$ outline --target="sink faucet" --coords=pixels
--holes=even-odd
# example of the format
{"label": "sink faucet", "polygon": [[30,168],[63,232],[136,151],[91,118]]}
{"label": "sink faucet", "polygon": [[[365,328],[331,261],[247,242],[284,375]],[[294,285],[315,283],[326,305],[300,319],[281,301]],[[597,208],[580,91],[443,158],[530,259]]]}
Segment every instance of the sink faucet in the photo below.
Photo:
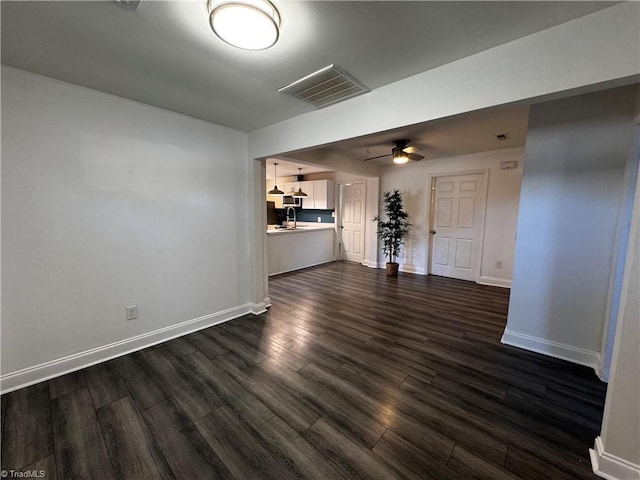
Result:
{"label": "sink faucet", "polygon": [[293,220],[294,224],[293,229],[296,229],[297,227],[296,217],[296,213],[294,208],[290,206],[291,207],[288,207],[286,211],[286,215],[287,229],[291,228],[290,227],[289,223],[290,221],[289,211],[291,210],[293,213]]}

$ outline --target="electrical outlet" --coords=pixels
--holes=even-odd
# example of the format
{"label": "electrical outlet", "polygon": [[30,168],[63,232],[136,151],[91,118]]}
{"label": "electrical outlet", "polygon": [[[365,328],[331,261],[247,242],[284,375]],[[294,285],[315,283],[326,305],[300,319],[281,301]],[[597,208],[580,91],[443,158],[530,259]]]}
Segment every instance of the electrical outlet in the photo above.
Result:
{"label": "electrical outlet", "polygon": [[126,320],[129,321],[134,320],[138,318],[138,309],[137,305],[131,305],[133,306],[129,306],[125,307],[126,315]]}
{"label": "electrical outlet", "polygon": [[495,269],[502,269],[503,265],[503,262],[500,260],[496,260],[495,265]]}
{"label": "electrical outlet", "polygon": [[322,221],[322,219],[319,215],[317,218],[318,223],[321,223]]}

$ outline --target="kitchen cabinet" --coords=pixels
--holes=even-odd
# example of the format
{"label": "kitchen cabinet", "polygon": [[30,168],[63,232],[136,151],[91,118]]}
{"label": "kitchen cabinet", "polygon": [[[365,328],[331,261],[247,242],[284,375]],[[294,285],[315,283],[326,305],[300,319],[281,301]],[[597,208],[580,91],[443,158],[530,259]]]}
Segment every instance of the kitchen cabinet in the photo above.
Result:
{"label": "kitchen cabinet", "polygon": [[302,186],[302,190],[309,196],[303,198],[302,205],[303,209],[335,209],[335,189],[333,180],[315,180],[301,182]]}
{"label": "kitchen cabinet", "polygon": [[302,197],[302,209],[312,209],[314,204],[314,181],[303,181],[299,183],[303,192],[307,194],[307,197]]}
{"label": "kitchen cabinet", "polygon": [[334,180],[318,180],[314,182],[315,186],[314,201],[316,209],[335,209],[335,195]]}
{"label": "kitchen cabinet", "polygon": [[[317,209],[330,210],[335,208],[335,188],[333,180],[309,180],[311,181],[286,182],[283,187],[283,191],[286,196],[291,196],[300,189],[307,194],[307,197],[302,197],[302,209]],[[267,201],[275,201],[275,208],[283,208],[283,196],[273,196],[267,195]],[[267,183],[267,191],[274,187],[270,180]]]}

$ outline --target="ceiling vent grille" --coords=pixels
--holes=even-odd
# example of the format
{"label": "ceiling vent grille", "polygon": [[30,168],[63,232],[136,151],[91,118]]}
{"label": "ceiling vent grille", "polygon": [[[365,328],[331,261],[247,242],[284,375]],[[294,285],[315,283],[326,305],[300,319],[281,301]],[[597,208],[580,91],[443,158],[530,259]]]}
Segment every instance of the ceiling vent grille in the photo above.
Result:
{"label": "ceiling vent grille", "polygon": [[365,86],[343,71],[333,65],[330,65],[317,71],[283,87],[277,91],[288,94],[321,108],[370,91]]}

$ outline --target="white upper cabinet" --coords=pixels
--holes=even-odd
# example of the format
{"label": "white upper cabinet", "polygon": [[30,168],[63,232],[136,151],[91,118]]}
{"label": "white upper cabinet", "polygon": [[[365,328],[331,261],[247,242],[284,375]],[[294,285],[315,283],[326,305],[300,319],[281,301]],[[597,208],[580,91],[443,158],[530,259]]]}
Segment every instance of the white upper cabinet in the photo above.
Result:
{"label": "white upper cabinet", "polygon": [[303,191],[308,195],[302,199],[302,209],[335,209],[335,198],[334,180],[315,180],[301,182]]}
{"label": "white upper cabinet", "polygon": [[300,181],[300,187],[303,192],[307,194],[307,196],[302,198],[302,209],[312,209],[316,207],[314,207],[315,197],[315,190],[314,181]]}

